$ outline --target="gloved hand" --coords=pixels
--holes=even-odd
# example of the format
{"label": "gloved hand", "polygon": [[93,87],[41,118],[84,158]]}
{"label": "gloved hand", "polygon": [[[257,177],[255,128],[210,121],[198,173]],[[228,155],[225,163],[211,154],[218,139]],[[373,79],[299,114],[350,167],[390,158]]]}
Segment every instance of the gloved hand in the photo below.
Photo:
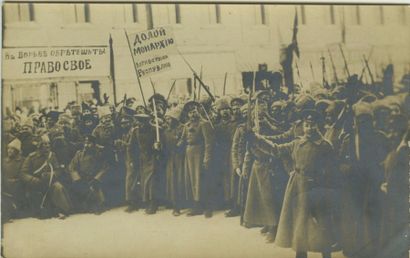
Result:
{"label": "gloved hand", "polygon": [[94,191],[98,189],[99,189],[100,185],[100,181],[98,181],[98,180],[94,178],[95,179],[90,180],[89,183],[88,183],[91,190]]}
{"label": "gloved hand", "polygon": [[155,142],[153,146],[153,149],[157,151],[160,151],[162,147],[160,142]]}
{"label": "gloved hand", "polygon": [[387,194],[388,192],[388,186],[387,182],[385,182],[381,184],[380,189],[384,194]]}
{"label": "gloved hand", "polygon": [[236,168],[235,170],[236,174],[240,177],[242,176],[242,173],[240,168]]}
{"label": "gloved hand", "polygon": [[50,182],[48,181],[50,181],[51,173],[42,173],[41,176],[40,180],[42,185],[48,186]]}
{"label": "gloved hand", "polygon": [[125,142],[119,139],[118,139],[114,141],[114,145],[117,150],[121,150],[125,148]]}

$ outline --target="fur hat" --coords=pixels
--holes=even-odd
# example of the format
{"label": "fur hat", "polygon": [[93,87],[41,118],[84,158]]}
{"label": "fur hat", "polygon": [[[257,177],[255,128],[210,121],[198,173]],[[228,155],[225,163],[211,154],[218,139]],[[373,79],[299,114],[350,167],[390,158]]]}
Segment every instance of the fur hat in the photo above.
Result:
{"label": "fur hat", "polygon": [[99,106],[97,110],[99,118],[101,118],[105,116],[110,115],[112,114],[109,106],[107,105],[103,105],[105,106]]}
{"label": "fur hat", "polygon": [[19,151],[20,153],[21,149],[21,141],[17,138],[14,139],[14,140],[10,142],[7,146],[9,147],[7,148],[13,148]]}
{"label": "fur hat", "polygon": [[179,121],[180,121],[182,112],[182,108],[180,107],[176,107],[168,111],[167,112],[165,115],[166,116],[173,118]]}
{"label": "fur hat", "polygon": [[214,106],[216,110],[229,109],[231,108],[229,103],[227,99],[226,98],[222,98],[215,101]]}

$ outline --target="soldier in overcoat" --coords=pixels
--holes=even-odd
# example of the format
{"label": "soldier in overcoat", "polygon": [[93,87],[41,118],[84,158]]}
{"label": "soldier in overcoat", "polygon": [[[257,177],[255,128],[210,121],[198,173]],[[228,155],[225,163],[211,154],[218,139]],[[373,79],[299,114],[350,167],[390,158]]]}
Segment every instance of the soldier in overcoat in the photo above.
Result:
{"label": "soldier in overcoat", "polygon": [[[243,202],[241,202],[241,198],[246,198],[246,193],[244,193],[243,185],[242,170],[243,163],[246,151],[246,120],[248,109],[248,104],[246,104],[241,107],[242,118],[243,122],[239,124],[235,131],[232,144],[231,153],[232,166],[233,172],[231,176],[231,197],[234,203],[231,209],[225,213],[225,217],[231,217],[239,215],[240,212],[239,209]],[[244,196],[240,196],[241,192]]]}
{"label": "soldier in overcoat", "polygon": [[[267,234],[267,242],[271,243],[275,239],[283,198],[287,177],[281,160],[275,155],[273,156],[260,150],[259,142],[249,139],[247,149],[244,160],[243,171],[249,178],[249,183],[245,209],[244,214],[244,221],[247,226],[262,226],[261,234]],[[268,100],[264,100],[264,93],[260,92],[254,97],[253,121],[254,127],[257,132],[264,135],[270,135],[276,133],[265,120],[260,119],[268,110],[269,104]]]}
{"label": "soldier in overcoat", "polygon": [[182,107],[176,107],[166,112],[165,118],[167,125],[164,135],[164,144],[166,163],[166,200],[172,205],[173,211],[173,215],[176,216],[180,215],[180,210],[183,206],[183,201],[185,200],[184,161],[184,148],[178,147],[177,144],[182,135],[183,126],[180,122],[180,118],[182,110]]}
{"label": "soldier in overcoat", "polygon": [[69,172],[73,183],[72,188],[72,196],[73,202],[80,211],[91,211],[98,215],[103,211],[105,202],[105,195],[102,190],[101,185],[108,170],[108,164],[103,155],[103,148],[99,146],[96,146],[96,140],[94,136],[90,135],[85,137],[84,148],[76,153],[69,166]]}
{"label": "soldier in overcoat", "polygon": [[[136,170],[137,175],[133,172],[127,172],[127,186],[129,186],[127,191],[132,191],[133,186],[137,186],[133,183],[138,183],[138,179],[139,177],[140,186],[141,200],[146,206],[145,212],[148,214],[155,214],[161,201],[164,201],[165,165],[164,149],[162,145],[158,140],[155,117],[155,115],[151,115],[150,119],[134,129],[131,136],[128,151],[133,164],[132,166],[132,170]],[[159,138],[164,140],[164,123],[163,117],[166,111],[167,103],[164,97],[159,94],[154,94],[149,100],[151,107],[151,111],[154,112],[154,100],[155,102],[155,107],[159,121]]]}
{"label": "soldier in overcoat", "polygon": [[65,187],[60,183],[59,178],[61,175],[61,168],[59,163],[58,163],[54,153],[50,151],[50,142],[47,135],[42,135],[41,137],[37,137],[38,146],[36,151],[31,153],[24,161],[21,169],[22,179],[27,189],[28,197],[32,206],[33,211],[43,218],[58,214],[62,219],[71,212],[72,204],[68,193]]}
{"label": "soldier in overcoat", "polygon": [[188,116],[188,121],[184,126],[182,136],[178,144],[179,147],[185,147],[185,159],[184,163],[185,173],[185,179],[186,197],[188,201],[193,201],[193,207],[187,215],[192,216],[203,214],[203,208],[206,209],[205,216],[210,217],[212,214],[209,206],[205,208],[204,205],[208,202],[207,198],[213,194],[208,189],[212,189],[206,184],[210,182],[209,177],[213,146],[214,142],[212,129],[210,125],[207,121],[202,120],[199,112],[200,104],[193,101],[185,103],[183,110],[183,114]]}
{"label": "soldier in overcoat", "polygon": [[304,133],[303,137],[299,137],[289,143],[277,145],[278,144],[270,144],[272,154],[277,155],[290,154],[294,163],[294,170],[291,174],[287,185],[276,238],[275,242],[279,247],[291,248],[296,251],[296,258],[302,258],[307,257],[307,252],[321,252],[324,258],[330,257],[337,240],[337,226],[333,216],[337,206],[337,200],[336,196],[337,188],[335,181],[336,167],[333,163],[335,158],[331,144],[326,141],[319,132],[318,127],[320,116],[315,110],[307,110],[302,113],[304,118],[303,127]]}
{"label": "soldier in overcoat", "polygon": [[2,158],[2,221],[6,221],[15,217],[21,212],[24,207],[24,190],[21,178],[21,168],[23,161],[23,159],[20,154],[21,150],[21,142],[16,138],[7,145],[7,156]]}
{"label": "soldier in overcoat", "polygon": [[218,196],[218,200],[223,200],[222,204],[225,208],[229,208],[233,207],[233,201],[231,197],[231,177],[233,172],[231,158],[231,149],[233,137],[237,126],[236,122],[232,118],[232,111],[229,103],[226,98],[221,98],[216,101],[214,107],[218,112],[220,119],[219,123],[215,125],[215,139],[214,158],[215,166],[214,177],[216,186],[222,186],[222,189],[216,188],[222,192],[222,196]]}

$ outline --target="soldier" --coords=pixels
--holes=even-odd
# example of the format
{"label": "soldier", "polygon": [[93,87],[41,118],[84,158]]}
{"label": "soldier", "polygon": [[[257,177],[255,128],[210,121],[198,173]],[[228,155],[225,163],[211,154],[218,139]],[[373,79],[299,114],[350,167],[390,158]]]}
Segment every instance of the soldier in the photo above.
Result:
{"label": "soldier", "polygon": [[58,161],[60,165],[64,166],[64,168],[68,168],[68,166],[75,154],[77,150],[81,148],[80,136],[78,131],[73,130],[72,125],[73,120],[72,117],[65,113],[59,115],[58,122],[51,128],[49,128],[48,133],[50,140],[51,145],[51,149],[55,154]]}
{"label": "soldier", "polygon": [[107,149],[106,150],[111,152],[113,155],[113,144],[114,140],[115,130],[112,118],[112,114],[109,105],[104,105],[106,106],[99,106],[98,109],[99,124],[98,125],[94,130],[92,134],[96,139],[96,143],[101,146],[102,146]]}
{"label": "soldier", "polygon": [[243,119],[241,111],[241,107],[245,104],[245,100],[239,97],[235,97],[230,101],[230,105],[232,110],[232,114],[233,122],[234,120],[237,124],[243,122]]}
{"label": "soldier", "polygon": [[187,215],[192,216],[203,214],[203,208],[205,208],[205,217],[212,217],[212,211],[207,197],[211,194],[209,186],[209,170],[211,162],[211,156],[213,148],[213,134],[209,123],[202,120],[199,112],[200,104],[193,101],[185,103],[182,114],[188,117],[188,122],[185,124],[182,136],[178,144],[179,147],[184,147],[186,151],[185,156],[184,169],[185,167],[185,176],[186,196],[189,201],[193,201],[193,207]]}
{"label": "soldier", "polygon": [[106,204],[108,207],[118,205],[121,201],[121,197],[119,193],[121,176],[115,169],[115,164],[118,160],[118,156],[115,151],[114,144],[114,140],[116,136],[115,128],[113,123],[112,114],[109,105],[105,105],[103,106],[99,106],[98,109],[99,123],[92,133],[96,140],[96,144],[104,148],[103,153],[103,158],[107,161],[109,166],[109,170],[107,173],[106,178],[102,183],[102,188],[106,195]]}
{"label": "soldier", "polygon": [[287,186],[276,239],[276,244],[281,247],[290,248],[296,251],[296,258],[307,257],[307,252],[321,252],[323,257],[327,258],[331,257],[332,247],[336,242],[337,236],[333,230],[337,227],[332,218],[335,211],[336,201],[336,190],[334,165],[335,157],[331,144],[324,140],[319,132],[318,127],[320,119],[320,114],[313,110],[305,110],[303,113],[303,125],[304,133],[303,137],[296,139],[292,142],[280,145],[270,143],[272,155],[291,155],[294,163],[295,171],[292,172]]}
{"label": "soldier", "polygon": [[[164,138],[162,129],[165,123],[158,121],[160,128],[156,129],[155,113],[151,118],[151,119],[143,123],[138,127],[133,130],[128,151],[129,151],[133,166],[133,170],[137,169],[140,180],[142,202],[147,205],[145,212],[148,214],[155,214],[161,201],[163,200],[163,190],[166,187],[162,187],[165,182],[165,161],[161,144],[159,140]],[[164,97],[159,94],[154,94],[149,100],[151,111],[154,112],[154,100],[158,119],[162,121],[167,107],[167,103]],[[127,185],[129,185],[129,190],[132,190],[132,184],[136,183],[135,172],[127,172]]]}
{"label": "soldier", "polygon": [[138,210],[142,206],[141,199],[140,185],[141,181],[140,169],[142,168],[140,160],[143,156],[137,156],[136,150],[137,152],[139,149],[139,140],[142,140],[143,133],[149,125],[149,121],[151,117],[146,112],[145,106],[144,109],[136,112],[134,116],[135,120],[135,124],[130,133],[130,138],[126,149],[128,160],[127,160],[125,184],[125,200],[127,204],[127,207],[125,211],[130,213]]}
{"label": "soldier", "polygon": [[231,149],[233,136],[236,129],[237,125],[232,118],[232,111],[228,101],[224,98],[216,100],[214,107],[218,112],[220,119],[219,123],[215,125],[215,155],[214,159],[216,172],[214,170],[216,182],[216,186],[220,185],[223,186],[223,195],[220,197],[223,197],[223,206],[225,209],[229,209],[233,208],[234,201],[231,197],[231,179],[233,171],[232,167],[231,158]]}
{"label": "soldier", "polygon": [[82,103],[82,110],[83,112],[79,124],[78,128],[82,137],[92,134],[93,131],[98,124],[98,118],[94,117],[91,112],[90,107],[86,103]]}
{"label": "soldier", "polygon": [[360,199],[360,216],[356,231],[358,232],[356,244],[362,255],[368,255],[373,256],[378,253],[379,243],[379,239],[382,210],[382,192],[379,190],[384,178],[382,163],[390,150],[390,144],[385,134],[380,132],[374,128],[373,112],[371,104],[359,102],[352,107],[355,114],[354,124],[355,130],[353,141],[354,145],[357,172],[361,183],[359,186],[359,195],[353,197]]}
{"label": "soldier", "polygon": [[115,183],[117,184],[113,187],[117,190],[115,195],[119,197],[119,202],[123,202],[125,199],[125,185],[127,166],[131,165],[130,164],[130,158],[127,151],[128,146],[131,136],[131,129],[134,123],[133,117],[135,114],[134,110],[124,106],[118,113],[117,125],[114,143],[114,152],[117,158],[116,158],[114,166],[116,177]]}
{"label": "soldier", "polygon": [[[233,139],[231,151],[232,166],[233,172],[231,176],[231,198],[233,201],[233,207],[227,212],[225,214],[226,217],[231,217],[239,215],[239,208],[245,208],[240,206],[242,205],[241,198],[246,198],[246,193],[243,193],[243,181],[245,181],[242,176],[242,167],[245,155],[246,149],[246,124],[248,109],[248,104],[244,104],[241,108],[241,116],[243,122],[239,124],[235,132]],[[245,196],[239,196],[240,191]]]}
{"label": "soldier", "polygon": [[184,186],[184,149],[182,148],[178,148],[177,144],[181,137],[183,128],[182,124],[180,123],[180,119],[182,108],[176,107],[166,113],[165,118],[167,125],[164,135],[165,137],[164,141],[166,162],[166,192],[167,200],[172,204],[174,216],[180,216],[180,210],[183,206],[184,196],[185,191]]}
{"label": "soldier", "polygon": [[21,179],[21,167],[23,160],[20,154],[21,150],[21,143],[17,138],[8,144],[7,149],[7,157],[4,158],[2,164],[2,213],[3,211],[2,218],[4,222],[15,217],[20,212],[24,205],[24,190]]}
{"label": "soldier", "polygon": [[21,155],[26,158],[29,154],[36,150],[36,147],[34,143],[35,140],[33,124],[31,120],[27,119],[24,124],[22,124],[20,129],[17,135],[17,137],[21,142],[22,143],[21,150]]}
{"label": "soldier", "polygon": [[21,169],[22,179],[26,186],[28,191],[28,196],[34,212],[39,212],[40,218],[46,218],[57,213],[60,218],[65,218],[70,212],[72,207],[70,198],[64,186],[59,181],[61,170],[54,153],[50,151],[50,142],[47,134],[37,138],[38,145],[37,150],[29,155],[24,161]]}
{"label": "soldier", "polygon": [[[248,147],[243,166],[243,173],[245,173],[245,177],[249,177],[249,184],[248,191],[243,219],[247,226],[263,226],[261,233],[266,234],[267,242],[271,243],[275,240],[277,227],[279,220],[280,213],[287,176],[284,170],[283,164],[277,155],[272,156],[261,150],[258,141],[248,141]],[[258,119],[268,112],[269,103],[265,96],[265,92],[259,92],[254,97],[255,106],[253,112],[253,118],[254,130],[260,134],[267,135],[271,135],[276,133],[264,120]]]}
{"label": "soldier", "polygon": [[382,247],[381,257],[403,258],[408,256],[407,233],[408,235],[408,199],[409,161],[408,163],[409,149],[408,143],[410,134],[407,127],[408,119],[402,117],[401,121],[397,121],[396,133],[399,135],[399,141],[392,139],[395,145],[393,149],[387,156],[383,163],[384,169],[384,180],[380,187],[383,194],[383,199],[384,203],[383,207],[381,231],[380,236],[380,244]]}
{"label": "soldier", "polygon": [[53,111],[49,111],[46,116],[47,118],[46,122],[47,128],[52,128],[57,123],[59,115],[60,115],[60,112],[52,110]]}
{"label": "soldier", "polygon": [[108,170],[108,164],[104,157],[102,147],[96,146],[96,140],[94,136],[90,135],[85,137],[84,148],[76,153],[69,166],[70,175],[73,183],[72,187],[73,199],[78,210],[81,211],[89,210],[99,215],[104,209],[105,197],[101,187],[104,177]]}

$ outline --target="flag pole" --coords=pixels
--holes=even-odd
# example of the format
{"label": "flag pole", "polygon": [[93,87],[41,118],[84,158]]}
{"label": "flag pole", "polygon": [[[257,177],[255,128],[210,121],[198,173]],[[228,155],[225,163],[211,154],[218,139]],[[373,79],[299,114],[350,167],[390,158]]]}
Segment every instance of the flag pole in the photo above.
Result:
{"label": "flag pole", "polygon": [[139,77],[136,65],[133,53],[131,49],[131,45],[130,44],[128,35],[125,29],[124,30],[124,31],[128,45],[133,62],[134,67],[138,82],[140,91],[144,105],[147,109],[147,106],[141,84],[140,77]]}
{"label": "flag pole", "polygon": [[113,41],[111,34],[110,32],[109,38],[110,56],[110,74],[112,81],[113,90],[114,106],[117,106],[117,100],[116,87],[116,83],[114,61]]}

